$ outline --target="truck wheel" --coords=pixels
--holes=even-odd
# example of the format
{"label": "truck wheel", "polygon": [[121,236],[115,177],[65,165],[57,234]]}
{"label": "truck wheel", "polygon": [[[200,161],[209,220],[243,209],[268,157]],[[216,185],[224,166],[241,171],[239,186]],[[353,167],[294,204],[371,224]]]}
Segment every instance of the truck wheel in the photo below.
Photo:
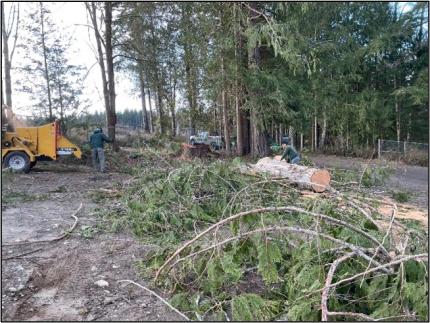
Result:
{"label": "truck wheel", "polygon": [[195,144],[195,140],[193,139],[192,140],[191,138],[190,143],[193,147]]}
{"label": "truck wheel", "polygon": [[8,167],[12,169],[13,172],[18,173],[28,173],[30,170],[30,160],[27,154],[23,152],[19,151],[15,151],[8,154],[5,158],[4,163],[4,167]]}

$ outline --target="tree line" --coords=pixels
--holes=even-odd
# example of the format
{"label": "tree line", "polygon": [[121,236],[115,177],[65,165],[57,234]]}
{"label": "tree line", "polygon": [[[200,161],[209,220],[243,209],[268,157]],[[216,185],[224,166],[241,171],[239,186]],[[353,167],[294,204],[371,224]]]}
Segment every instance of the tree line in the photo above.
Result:
{"label": "tree line", "polygon": [[[180,128],[189,128],[191,132],[201,129],[222,133],[225,139],[227,153],[232,153],[231,142],[236,140],[235,153],[242,155],[262,156],[268,153],[269,142],[289,134],[296,146],[306,145],[313,150],[335,147],[340,150],[373,147],[379,138],[428,142],[428,3],[415,2],[404,5],[394,2],[337,2],[333,3],[295,2],[92,2],[85,3],[91,32],[95,38],[109,136],[115,137],[115,125],[118,121],[116,109],[115,73],[126,73],[134,82],[141,98],[142,123],[146,132],[175,136]],[[63,89],[76,87],[60,82],[62,73],[71,75],[72,68],[62,71],[61,45],[51,54],[48,49],[55,47],[55,43],[43,45],[43,19],[50,15],[40,5],[39,12],[34,18],[40,22],[31,26],[39,41],[38,50],[49,52],[44,56],[56,55],[59,67],[47,69],[43,52],[37,65],[46,84],[44,88],[58,93]],[[69,101],[62,99],[52,107]],[[52,76],[45,70],[56,70]],[[79,98],[78,87],[74,97]]]}

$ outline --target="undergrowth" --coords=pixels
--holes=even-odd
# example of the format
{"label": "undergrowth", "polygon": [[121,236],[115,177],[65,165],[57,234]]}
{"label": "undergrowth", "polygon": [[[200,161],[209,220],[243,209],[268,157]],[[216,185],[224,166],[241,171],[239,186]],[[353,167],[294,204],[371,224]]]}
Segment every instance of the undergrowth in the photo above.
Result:
{"label": "undergrowth", "polygon": [[[245,175],[237,171],[236,166],[240,161],[217,161],[209,164],[197,159],[189,163],[171,158],[161,159],[153,154],[146,154],[133,171],[134,178],[120,199],[124,209],[110,215],[116,226],[128,226],[140,240],[160,246],[144,259],[139,260],[139,266],[142,276],[151,277],[177,248],[213,224],[239,212],[268,207],[296,206],[299,210],[282,212],[274,211],[256,212],[225,223],[185,248],[163,272],[157,282],[159,287],[173,292],[170,303],[194,320],[271,320],[283,317],[289,320],[321,320],[321,292],[331,263],[355,246],[368,255],[368,259],[357,255],[340,264],[333,277],[334,282],[369,269],[369,259],[384,263],[388,261],[380,251],[375,253],[375,244],[368,237],[342,225],[334,225],[306,212],[316,212],[346,222],[376,239],[387,250],[399,255],[395,238],[371,224],[358,209],[347,206],[348,194],[343,198],[330,195],[307,196],[285,181]],[[330,289],[328,307],[333,312],[362,313],[374,318],[393,317],[400,320],[426,320],[428,316],[427,296],[428,290],[427,278],[428,266],[423,261],[409,260],[389,274],[377,271]],[[385,178],[385,171],[370,170],[364,173],[362,182],[372,185]],[[420,232],[409,239],[416,247],[413,254],[427,253],[428,245],[420,237],[427,234]],[[346,171],[333,176],[342,182],[358,179]],[[337,315],[331,319],[346,319]],[[380,215],[373,212],[375,219]]]}

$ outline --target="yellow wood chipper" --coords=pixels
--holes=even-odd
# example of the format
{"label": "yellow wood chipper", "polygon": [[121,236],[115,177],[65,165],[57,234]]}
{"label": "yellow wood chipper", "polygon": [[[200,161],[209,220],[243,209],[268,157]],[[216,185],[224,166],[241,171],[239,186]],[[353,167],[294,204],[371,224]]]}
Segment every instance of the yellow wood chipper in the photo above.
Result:
{"label": "yellow wood chipper", "polygon": [[[57,160],[59,156],[66,155],[73,155],[80,159],[81,157],[81,152],[80,148],[71,142],[65,137],[61,135],[59,123],[57,120],[51,123],[36,127],[17,127],[14,129],[5,123],[2,126],[1,140],[2,156],[2,162],[3,168],[9,168],[14,172],[29,172],[38,160]],[[2,117],[6,116],[2,112]]]}

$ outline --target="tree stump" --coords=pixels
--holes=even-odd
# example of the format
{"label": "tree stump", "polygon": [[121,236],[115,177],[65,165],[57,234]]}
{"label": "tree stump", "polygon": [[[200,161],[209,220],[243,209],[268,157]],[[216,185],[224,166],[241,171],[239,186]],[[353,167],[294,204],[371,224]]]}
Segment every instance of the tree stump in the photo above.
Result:
{"label": "tree stump", "polygon": [[182,153],[181,158],[187,159],[191,159],[197,157],[206,157],[210,151],[210,146],[205,144],[200,144],[192,145],[184,143],[182,143]]}
{"label": "tree stump", "polygon": [[314,190],[316,192],[324,192],[330,184],[330,174],[327,170],[308,167],[289,163],[268,157],[266,157],[259,160],[255,165],[251,165],[251,170],[260,173],[269,173],[274,176],[284,177],[299,185],[301,187]]}

